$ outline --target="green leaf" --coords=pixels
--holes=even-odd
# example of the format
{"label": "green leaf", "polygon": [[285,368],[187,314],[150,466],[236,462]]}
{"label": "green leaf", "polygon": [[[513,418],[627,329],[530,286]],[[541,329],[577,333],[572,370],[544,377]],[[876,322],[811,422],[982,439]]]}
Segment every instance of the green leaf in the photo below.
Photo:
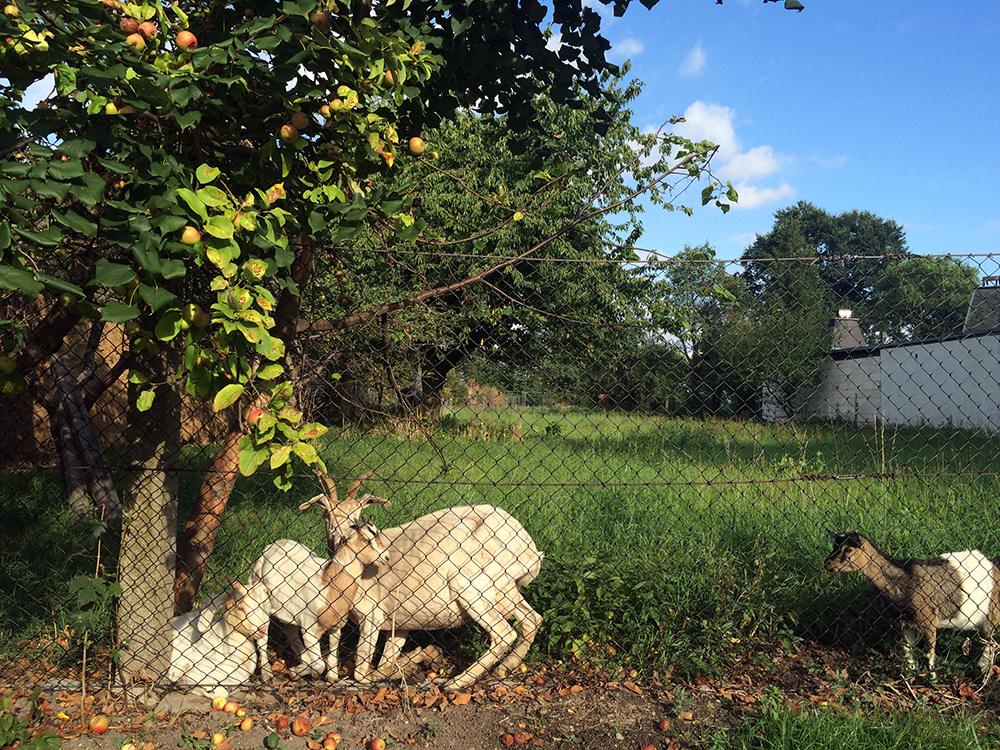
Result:
{"label": "green leaf", "polygon": [[34,275],[22,269],[18,269],[8,266],[0,265],[0,288],[11,290],[20,290],[28,297],[35,297],[43,291],[43,284],[39,282],[35,279]]}
{"label": "green leaf", "polygon": [[182,278],[186,275],[187,269],[186,265],[181,261],[177,259],[169,259],[162,262],[161,273],[164,279],[169,280],[178,278]]}
{"label": "green leaf", "polygon": [[315,463],[319,458],[314,446],[312,444],[303,442],[296,442],[293,446],[294,452],[307,464]]}
{"label": "green leaf", "polygon": [[245,387],[239,384],[229,384],[220,390],[213,400],[213,409],[217,412],[230,406],[237,401],[244,391]]}
{"label": "green leaf", "polygon": [[13,228],[16,233],[22,237],[38,245],[45,247],[56,247],[62,242],[62,231],[57,227],[50,227],[40,232],[30,232],[15,226]]}
{"label": "green leaf", "polygon": [[229,196],[225,192],[219,188],[214,186],[208,186],[202,188],[197,191],[197,195],[203,202],[207,206],[215,207],[230,204]]}
{"label": "green leaf", "polygon": [[136,277],[136,273],[134,269],[128,266],[111,262],[103,258],[99,258],[95,265],[95,277],[92,283],[94,283],[108,287],[112,287],[129,283]]}
{"label": "green leaf", "polygon": [[69,292],[81,298],[85,296],[84,291],[76,285],[70,282],[60,278],[41,273],[37,273],[37,279],[44,284],[46,288],[62,291]]}
{"label": "green leaf", "polygon": [[62,180],[63,181],[75,178],[80,177],[85,173],[82,161],[78,159],[71,159],[67,161],[54,161],[49,164],[47,177],[50,179]]}
{"label": "green leaf", "polygon": [[323,436],[328,430],[327,426],[317,423],[310,423],[303,426],[300,431],[300,435],[303,440],[310,440]]}
{"label": "green leaf", "polygon": [[175,309],[171,309],[166,312],[155,325],[154,332],[155,336],[162,341],[171,341],[181,330],[181,314],[179,310]]}
{"label": "green leaf", "polygon": [[57,93],[61,96],[67,96],[73,93],[77,90],[77,80],[76,71],[68,65],[64,63],[58,63],[54,67],[56,86]]}
{"label": "green leaf", "polygon": [[79,159],[88,154],[95,148],[96,142],[85,138],[66,139],[59,143],[59,150],[68,156],[75,159]]}
{"label": "green leaf", "polygon": [[139,317],[140,311],[134,306],[125,304],[116,300],[109,300],[101,309],[101,319],[106,322],[115,323],[124,323]]}
{"label": "green leaf", "polygon": [[83,185],[75,183],[70,186],[70,192],[89,207],[93,207],[100,201],[103,196],[106,186],[104,179],[97,174],[93,173],[85,173],[82,178]]}
{"label": "green leaf", "polygon": [[96,237],[97,233],[97,224],[70,210],[65,213],[60,213],[53,208],[50,213],[57,221],[73,231],[83,234],[90,237]]}
{"label": "green leaf", "polygon": [[279,447],[270,455],[270,468],[273,470],[288,462],[292,450],[292,446],[287,444]]}
{"label": "green leaf", "polygon": [[264,380],[272,380],[280,376],[284,371],[283,365],[272,363],[260,368],[257,373],[257,377]]}
{"label": "green leaf", "polygon": [[176,302],[177,298],[175,294],[165,289],[160,288],[141,283],[138,289],[139,296],[149,307],[151,312],[155,312],[168,305]]}
{"label": "green leaf", "polygon": [[[244,476],[249,476],[253,474],[259,466],[263,464],[269,457],[269,453],[267,449],[254,449],[249,447],[245,448],[241,448],[239,455],[239,471]],[[278,747],[276,745],[271,747]]]}
{"label": "green leaf", "polygon": [[147,411],[152,405],[155,395],[154,390],[150,389],[140,393],[137,400],[137,407],[138,411],[143,412]]}
{"label": "green leaf", "polygon": [[206,185],[214,180],[221,175],[221,171],[217,168],[202,164],[196,169],[196,178],[201,184]]}
{"label": "green leaf", "polygon": [[207,220],[204,226],[204,230],[212,236],[221,239],[231,239],[234,235],[235,229],[231,221],[222,216],[213,216]]}
{"label": "green leaf", "polygon": [[186,188],[178,188],[177,193],[198,216],[204,221],[208,221],[208,213],[205,205],[197,195],[192,191]]}

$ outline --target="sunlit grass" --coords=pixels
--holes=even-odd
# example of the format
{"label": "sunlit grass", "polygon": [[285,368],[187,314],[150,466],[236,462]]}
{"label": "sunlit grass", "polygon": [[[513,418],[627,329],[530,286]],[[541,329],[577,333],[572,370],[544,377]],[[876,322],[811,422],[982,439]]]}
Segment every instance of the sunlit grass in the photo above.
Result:
{"label": "sunlit grass", "polygon": [[[980,432],[859,429],[841,424],[767,424],[752,420],[696,420],[577,409],[468,409],[445,415],[438,429],[413,424],[333,431],[324,439],[323,458],[344,493],[350,480],[374,469],[363,489],[391,500],[390,508],[371,508],[368,516],[382,528],[401,523],[437,508],[487,502],[507,509],[523,523],[547,556],[540,576],[524,593],[545,619],[536,648],[558,659],[571,655],[642,669],[671,669],[678,675],[725,668],[727,643],[782,636],[857,647],[891,649],[899,638],[882,604],[861,576],[824,574],[819,567],[830,548],[826,529],[860,528],[893,554],[921,556],[973,547],[1000,557],[1000,512],[994,468],[1000,440]],[[6,502],[24,505],[17,540],[4,550],[8,569],[42,571],[52,586],[32,586],[28,610],[2,616],[0,635],[10,638],[51,625],[54,612],[65,613],[65,580],[91,565],[96,539],[64,527],[59,477],[48,471],[37,474],[33,491],[5,481]],[[323,553],[326,542],[320,510],[298,511],[298,503],[321,490],[314,477],[304,472],[291,492],[279,493],[265,471],[239,480],[217,536],[203,589],[209,594],[224,590],[226,574],[245,579],[263,546],[279,538],[296,539]],[[186,453],[181,485],[181,529],[211,456],[209,452]],[[21,581],[0,575],[5,602],[24,595]],[[939,649],[944,660],[960,651],[957,634],[946,634]],[[54,570],[48,554],[53,547],[69,551]]]}
{"label": "sunlit grass", "polygon": [[943,716],[925,709],[848,711],[828,710],[793,710],[780,700],[766,700],[760,711],[714,745],[715,750],[977,750],[997,747],[1000,739],[995,727],[981,716]]}

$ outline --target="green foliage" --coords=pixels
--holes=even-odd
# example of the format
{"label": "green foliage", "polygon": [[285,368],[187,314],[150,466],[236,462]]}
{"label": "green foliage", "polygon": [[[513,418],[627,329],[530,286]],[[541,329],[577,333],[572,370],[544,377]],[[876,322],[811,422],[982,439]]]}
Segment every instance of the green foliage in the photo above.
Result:
{"label": "green foliage", "polygon": [[[62,741],[56,733],[49,729],[36,732],[31,729],[31,720],[27,718],[16,718],[12,712],[13,698],[8,695],[0,695],[0,747],[11,747],[15,745],[26,750],[56,750],[61,747]],[[36,718],[40,716],[39,699],[41,687],[34,690],[30,697],[31,708],[31,717]]]}
{"label": "green foliage", "polygon": [[[556,4],[551,19],[563,35],[560,52],[548,49],[545,4],[408,2],[346,7],[303,0],[256,0],[238,8],[208,0],[185,3],[68,0],[53,5],[24,1],[17,17],[0,17],[0,33],[17,40],[3,49],[10,75],[0,82],[0,287],[30,300],[42,295],[57,311],[26,337],[0,323],[4,350],[13,355],[17,372],[1,374],[3,391],[20,390],[45,355],[31,341],[57,342],[81,317],[127,328],[135,408],[148,411],[164,380],[195,398],[210,399],[216,410],[245,407],[259,393],[277,413],[286,355],[295,342],[302,286],[322,246],[341,294],[308,306],[309,313],[347,329],[372,320],[389,298],[404,310],[428,293],[426,307],[393,320],[410,333],[411,352],[395,353],[396,363],[424,367],[436,393],[448,369],[430,354],[429,343],[444,341],[465,352],[473,343],[537,342],[534,348],[503,346],[525,358],[552,349],[555,318],[531,309],[530,290],[557,289],[571,312],[594,298],[602,301],[591,317],[605,326],[623,317],[621,299],[634,299],[633,279],[619,269],[593,266],[582,284],[567,265],[547,266],[538,261],[551,256],[604,257],[606,243],[638,237],[634,188],[667,205],[677,181],[707,176],[712,144],[643,135],[629,124],[627,106],[639,86],[621,87],[617,69],[604,60],[597,13],[579,5]],[[316,462],[303,433],[286,426],[271,436],[256,435],[245,472],[269,461],[280,487],[287,487],[290,456]],[[465,235],[470,262],[446,261],[412,268],[371,250],[411,245],[423,236],[437,250]],[[496,286],[446,294],[426,288],[485,273],[500,246],[534,256],[495,275]],[[344,340],[344,386],[386,359],[385,345],[373,351],[364,334]],[[401,144],[427,124],[443,153],[438,168],[405,152]],[[33,110],[22,105],[24,87],[51,74],[55,89]],[[705,203],[733,190],[710,179],[702,194]],[[196,33],[198,46],[185,50],[175,40],[181,30]],[[477,102],[478,112],[454,116],[458,102]],[[155,29],[130,36],[137,21]],[[478,239],[466,237],[469,220],[477,226]]]}
{"label": "green foliage", "polygon": [[911,257],[895,261],[889,264],[876,282],[876,295],[874,305],[866,310],[866,329],[874,333],[877,341],[912,340],[953,335],[962,332],[972,295],[978,283],[978,273],[974,267],[954,258],[927,258]]}
{"label": "green foliage", "polygon": [[110,581],[101,577],[89,577],[80,575],[75,577],[69,581],[68,591],[71,597],[75,598],[76,608],[75,618],[77,627],[82,631],[94,631],[107,623],[108,619],[113,613],[115,598],[121,594],[121,587],[117,581]]}

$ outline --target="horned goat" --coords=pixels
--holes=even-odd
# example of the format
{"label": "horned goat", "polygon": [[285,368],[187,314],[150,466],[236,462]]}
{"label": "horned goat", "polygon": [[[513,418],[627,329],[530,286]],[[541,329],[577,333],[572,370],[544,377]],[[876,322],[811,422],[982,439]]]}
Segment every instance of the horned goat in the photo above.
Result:
{"label": "horned goat", "polygon": [[929,645],[927,661],[933,676],[937,629],[978,630],[984,646],[979,663],[984,679],[990,675],[994,661],[994,647],[992,636],[1000,620],[1000,571],[996,562],[977,550],[948,553],[932,559],[897,558],[888,556],[855,530],[831,532],[834,548],[823,564],[825,570],[836,572],[858,571],[867,577],[901,612],[905,660],[911,669],[917,668],[913,650],[920,634],[925,637]]}
{"label": "horned goat", "polygon": [[[266,637],[269,618],[266,608],[266,593],[260,584],[260,579],[253,575],[248,588],[236,581],[232,581],[232,590],[221,599],[215,598],[203,608],[174,617],[172,621],[172,650],[168,678],[173,682],[195,688],[198,692],[212,696],[229,696],[225,685],[243,684],[247,682],[256,669],[258,658],[257,642]],[[220,603],[222,611],[221,617],[217,617]]]}
{"label": "horned goat", "polygon": [[[464,671],[445,683],[445,689],[460,689],[477,681],[493,668],[501,678],[521,664],[543,620],[518,591],[537,577],[544,557],[522,525],[504,510],[490,505],[448,507],[399,526],[379,532],[387,551],[387,563],[373,575],[361,578],[350,615],[361,627],[353,677],[361,683],[386,678],[400,669],[399,655],[409,631],[452,628],[471,621],[480,624],[492,641],[487,652]],[[322,477],[328,493],[301,505],[303,509],[315,502],[322,504],[331,548],[351,544],[352,522],[356,524],[363,509],[372,503],[389,504],[386,500],[369,495],[348,498],[338,504],[332,479]],[[370,672],[379,631],[389,631],[379,670]],[[513,617],[521,627],[521,636],[508,622]]]}
{"label": "horned goat", "polygon": [[[286,539],[279,540],[267,546],[254,565],[254,573],[260,577],[267,594],[267,609],[271,616],[287,625],[298,626],[296,633],[286,627],[286,634],[293,651],[301,662],[291,670],[292,677],[299,678],[313,674],[321,676],[326,672],[328,681],[335,682],[338,676],[337,663],[338,638],[325,662],[322,656],[320,644],[323,635],[332,628],[338,635],[354,605],[365,566],[378,565],[383,561],[386,551],[375,527],[364,522],[350,527],[350,540],[339,547],[329,559],[320,556],[298,542]],[[263,674],[270,675],[270,664],[262,667]]]}

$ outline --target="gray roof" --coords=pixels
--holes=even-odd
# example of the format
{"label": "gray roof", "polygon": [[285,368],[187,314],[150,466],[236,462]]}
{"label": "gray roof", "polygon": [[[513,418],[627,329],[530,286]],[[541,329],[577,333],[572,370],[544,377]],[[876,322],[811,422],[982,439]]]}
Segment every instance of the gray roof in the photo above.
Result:
{"label": "gray roof", "polygon": [[974,290],[963,329],[963,333],[968,333],[995,329],[1000,327],[1000,277],[992,276],[983,278],[983,285]]}

